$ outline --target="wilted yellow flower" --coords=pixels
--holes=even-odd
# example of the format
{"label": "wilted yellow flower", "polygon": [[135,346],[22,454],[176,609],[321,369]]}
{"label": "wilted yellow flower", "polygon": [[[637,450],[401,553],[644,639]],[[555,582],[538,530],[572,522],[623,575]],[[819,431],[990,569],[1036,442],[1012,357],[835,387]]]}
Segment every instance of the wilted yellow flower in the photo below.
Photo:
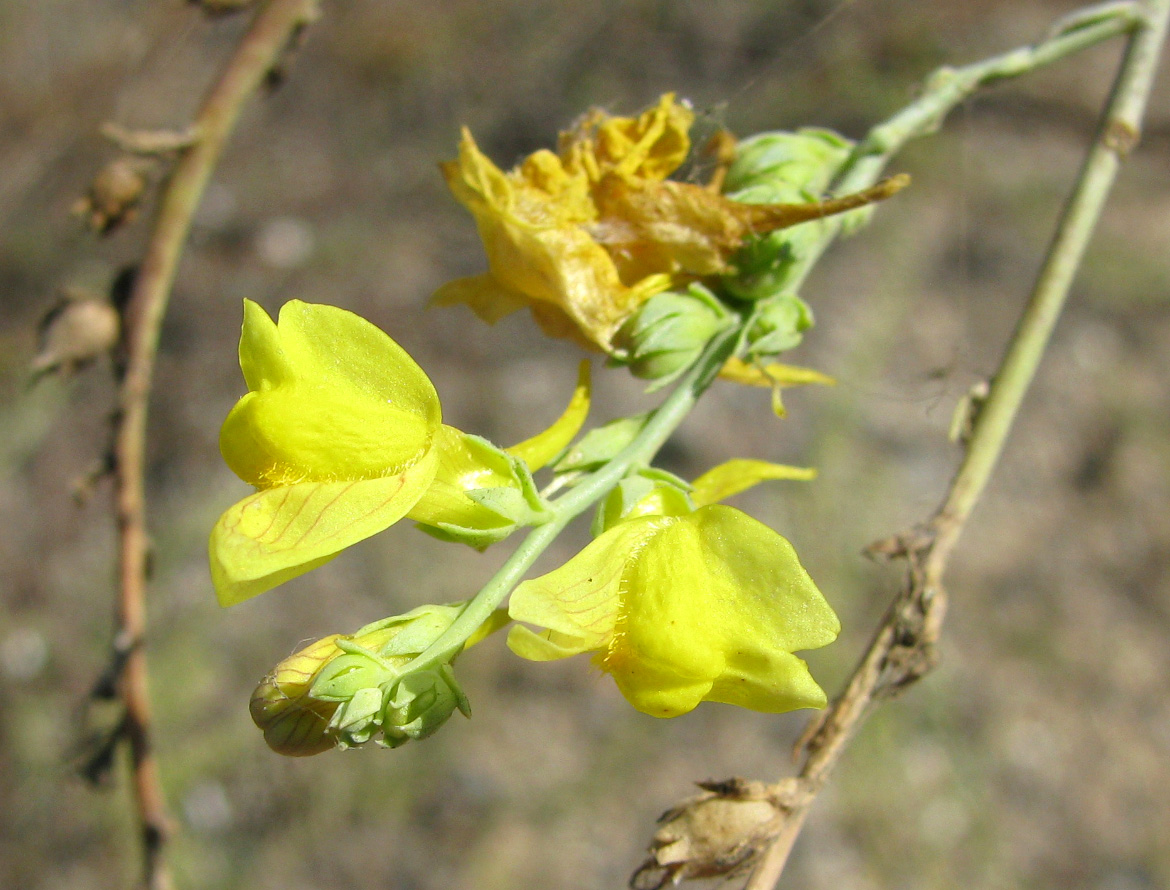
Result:
{"label": "wilted yellow flower", "polygon": [[733,201],[702,185],[666,180],[687,158],[693,112],[668,93],[656,105],[635,118],[612,117],[594,110],[561,137],[557,153],[540,149],[506,174],[481,153],[467,130],[463,131],[458,160],[440,165],[453,194],[474,215],[488,259],[489,272],[449,283],[435,294],[437,303],[466,303],[489,324],[526,305],[549,335],[572,337],[608,352],[616,329],[649,297],[699,277],[731,273],[729,260],[748,237],[860,206],[893,191],[866,193],[830,202],[795,204],[749,204]]}
{"label": "wilted yellow flower", "polygon": [[[596,666],[613,677],[623,695],[635,708],[653,716],[670,717],[688,712],[703,700],[730,703],[766,713],[825,706],[826,697],[794,651],[821,647],[836,639],[840,623],[799,562],[788,540],[730,506],[707,505],[685,515],[641,516],[614,524],[560,569],[521,584],[512,595],[508,612],[514,620],[544,628],[539,632],[517,625],[509,633],[508,644],[517,655],[540,662],[590,652]],[[713,484],[713,489],[733,487],[726,478]]]}

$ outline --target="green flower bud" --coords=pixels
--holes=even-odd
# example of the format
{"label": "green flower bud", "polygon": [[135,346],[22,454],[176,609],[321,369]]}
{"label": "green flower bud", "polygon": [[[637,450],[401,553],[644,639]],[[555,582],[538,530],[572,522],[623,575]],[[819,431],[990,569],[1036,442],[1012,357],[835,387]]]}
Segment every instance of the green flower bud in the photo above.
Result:
{"label": "green flower bud", "polygon": [[[831,130],[803,129],[796,132],[776,132],[760,134],[740,142],[736,159],[729,170],[725,189],[729,198],[746,203],[796,203],[820,199],[848,158],[852,144]],[[804,256],[827,235],[825,222],[812,221],[750,240],[732,259],[738,274],[724,278],[720,285],[733,297],[748,300],[763,299],[784,291],[791,283],[792,273]]]}
{"label": "green flower bud", "polygon": [[[250,707],[253,720],[264,732],[265,741],[275,752],[291,756],[308,756],[336,747],[361,746],[383,732],[386,745],[396,746],[411,738],[422,738],[434,732],[457,709],[469,715],[471,709],[448,664],[403,674],[403,670],[447,629],[461,611],[462,603],[430,605],[368,625],[351,636],[333,634],[316,642],[281,662],[254,692]],[[500,626],[493,615],[490,631]]]}
{"label": "green flower bud", "polygon": [[793,293],[785,293],[761,303],[748,331],[747,338],[749,359],[771,357],[800,345],[804,332],[813,326],[814,320],[811,308],[801,299]]}
{"label": "green flower bud", "polygon": [[711,293],[700,285],[691,285],[686,294],[663,292],[647,300],[622,326],[613,339],[615,360],[628,365],[636,377],[655,381],[654,389],[665,385],[678,376],[691,365],[711,338],[724,324],[726,313]]}
{"label": "green flower bud", "polygon": [[384,742],[388,747],[397,747],[410,740],[420,740],[429,736],[445,723],[456,709],[470,718],[470,706],[467,698],[456,680],[451,665],[443,664],[436,670],[418,671],[404,676],[386,699],[382,723]]}
{"label": "green flower bud", "polygon": [[795,132],[766,132],[738,142],[736,157],[728,171],[724,191],[732,199],[748,203],[796,203],[807,199],[809,193],[817,196],[827,188],[849,156],[853,143],[833,131],[814,128],[804,128]]}

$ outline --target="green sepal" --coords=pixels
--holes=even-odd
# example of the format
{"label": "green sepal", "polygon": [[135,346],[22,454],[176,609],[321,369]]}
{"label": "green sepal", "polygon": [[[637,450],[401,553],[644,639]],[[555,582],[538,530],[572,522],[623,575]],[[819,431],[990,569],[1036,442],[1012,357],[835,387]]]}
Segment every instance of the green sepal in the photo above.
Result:
{"label": "green sepal", "polygon": [[614,337],[610,365],[627,365],[635,376],[653,381],[646,391],[651,392],[667,385],[679,376],[694,362],[710,339],[726,322],[728,311],[709,290],[699,283],[692,283],[685,293],[667,291],[651,297],[625,322]]}
{"label": "green sepal", "polygon": [[803,338],[803,333],[814,325],[812,309],[795,293],[785,292],[757,303],[747,327],[745,358],[748,362],[768,359],[799,345]]}
{"label": "green sepal", "polygon": [[595,513],[590,533],[596,538],[620,522],[642,516],[681,516],[694,511],[695,506],[689,495],[691,487],[689,483],[677,476],[666,471],[651,467],[629,475],[619,482],[600,503]]}
{"label": "green sepal", "polygon": [[441,540],[466,544],[480,550],[507,537],[519,527],[539,525],[548,520],[551,514],[547,503],[540,495],[526,462],[480,436],[460,432],[448,427],[444,431],[440,468],[436,482],[408,515],[417,521],[421,530]]}
{"label": "green sepal", "polygon": [[620,418],[590,430],[561,458],[552,465],[555,473],[589,472],[601,467],[633,442],[649,421],[652,414],[648,412],[627,417]]}
{"label": "green sepal", "polygon": [[418,671],[404,676],[386,698],[381,724],[385,744],[394,748],[409,740],[421,740],[435,733],[457,710],[469,718],[471,713],[469,701],[459,685],[450,666],[444,663],[436,670]]}
{"label": "green sepal", "polygon": [[393,623],[403,625],[402,629],[379,650],[378,654],[384,658],[395,657],[413,657],[427,649],[451,624],[462,610],[463,602],[441,605],[427,604],[392,619]]}
{"label": "green sepal", "polygon": [[[315,679],[309,693],[312,698],[324,701],[347,701],[363,689],[378,686],[395,678],[395,671],[373,653],[355,646],[335,658],[322,668]],[[345,648],[343,642],[339,640],[339,648]]]}
{"label": "green sepal", "polygon": [[369,741],[378,730],[382,721],[384,695],[382,689],[375,687],[368,687],[360,690],[338,708],[329,722],[329,730],[334,736],[340,748],[362,745]]}

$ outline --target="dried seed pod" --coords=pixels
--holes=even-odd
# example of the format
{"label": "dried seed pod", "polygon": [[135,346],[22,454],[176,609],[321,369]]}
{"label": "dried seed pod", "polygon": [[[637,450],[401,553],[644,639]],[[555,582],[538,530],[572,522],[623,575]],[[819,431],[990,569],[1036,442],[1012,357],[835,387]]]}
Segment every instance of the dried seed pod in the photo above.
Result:
{"label": "dried seed pod", "polygon": [[701,784],[705,791],[663,814],[659,821],[661,825],[651,843],[648,858],[631,877],[630,885],[633,890],[655,890],[686,880],[729,876],[750,865],[766,840],[773,835],[785,816],[785,809],[775,797],[773,789],[763,783],[734,778],[724,782]]}
{"label": "dried seed pod", "polygon": [[102,168],[95,177],[86,195],[75,203],[72,212],[82,217],[93,230],[104,235],[134,218],[147,186],[147,177],[142,163],[126,158],[117,158]]}
{"label": "dried seed pod", "polygon": [[65,374],[71,374],[112,349],[117,344],[120,330],[120,318],[117,310],[107,302],[84,291],[66,289],[57,303],[42,318],[39,328],[39,351],[30,364],[30,385],[46,374],[59,371]]}

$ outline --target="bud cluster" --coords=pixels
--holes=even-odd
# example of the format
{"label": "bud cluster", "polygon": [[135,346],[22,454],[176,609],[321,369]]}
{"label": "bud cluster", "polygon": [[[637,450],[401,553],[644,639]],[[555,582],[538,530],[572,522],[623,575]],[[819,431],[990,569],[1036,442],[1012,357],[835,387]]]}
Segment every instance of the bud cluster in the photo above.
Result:
{"label": "bud cluster", "polygon": [[390,748],[431,735],[457,710],[470,717],[470,707],[449,662],[412,669],[408,666],[450,626],[461,610],[462,603],[439,606],[430,605],[366,626],[351,636],[329,635],[284,660],[261,682],[253,694],[250,707],[252,718],[273,750],[287,756],[309,756],[336,747],[344,749],[373,741]]}

